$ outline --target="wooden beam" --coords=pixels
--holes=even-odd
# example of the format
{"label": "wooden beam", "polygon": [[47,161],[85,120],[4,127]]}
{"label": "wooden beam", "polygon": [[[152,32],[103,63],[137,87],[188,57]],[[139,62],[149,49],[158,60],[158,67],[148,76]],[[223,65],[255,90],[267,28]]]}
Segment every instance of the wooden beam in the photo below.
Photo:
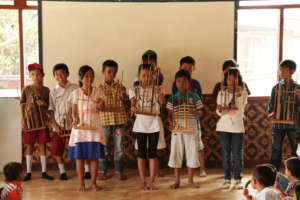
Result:
{"label": "wooden beam", "polygon": [[19,25],[19,42],[20,62],[20,81],[21,89],[25,88],[24,87],[25,78],[24,67],[24,47],[23,30],[23,13],[22,9],[18,9]]}

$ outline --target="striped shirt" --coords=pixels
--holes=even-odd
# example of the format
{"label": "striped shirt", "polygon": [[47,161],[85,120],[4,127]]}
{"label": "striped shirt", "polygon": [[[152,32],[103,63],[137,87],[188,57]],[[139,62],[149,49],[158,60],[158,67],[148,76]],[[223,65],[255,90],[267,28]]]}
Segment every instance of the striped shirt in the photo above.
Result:
{"label": "striped shirt", "polygon": [[189,91],[185,93],[187,94],[181,94],[178,92],[169,98],[166,106],[168,110],[172,111],[173,115],[173,119],[175,123],[174,125],[179,128],[190,129],[197,129],[197,127],[198,117],[193,114],[189,113],[189,110],[194,110],[199,111],[203,106],[202,102],[198,94]]}

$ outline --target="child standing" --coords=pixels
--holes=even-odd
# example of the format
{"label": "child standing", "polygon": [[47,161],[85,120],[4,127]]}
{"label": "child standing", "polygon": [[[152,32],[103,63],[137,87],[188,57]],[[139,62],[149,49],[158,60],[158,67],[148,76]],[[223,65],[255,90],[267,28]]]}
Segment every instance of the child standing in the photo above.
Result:
{"label": "child standing", "polygon": [[[297,132],[299,131],[299,127],[296,126],[297,122],[297,117],[296,115],[300,104],[299,99],[296,95],[293,111],[294,110],[295,115],[294,119],[296,124],[289,124],[273,123],[272,128],[272,144],[271,163],[279,170],[281,165],[282,157],[282,145],[286,134],[288,137],[292,152],[292,156],[296,156],[297,144],[298,143],[297,138]],[[276,100],[276,88],[279,87],[286,89],[290,88],[294,91],[300,88],[300,85],[293,81],[292,76],[296,69],[296,63],[291,60],[285,60],[280,63],[279,70],[280,82],[273,87],[269,104],[268,111],[270,120],[274,118],[274,111],[277,105]],[[285,104],[281,104],[279,109],[283,110],[286,108]]]}
{"label": "child standing", "polygon": [[219,93],[217,99],[217,113],[220,117],[220,118],[217,124],[216,130],[220,136],[220,140],[222,152],[222,160],[224,171],[224,177],[225,181],[221,186],[222,189],[229,189],[231,186],[231,177],[233,172],[235,182],[232,186],[233,189],[242,189],[241,181],[241,177],[243,162],[243,139],[245,130],[243,120],[244,116],[244,112],[247,101],[248,94],[245,88],[243,83],[242,78],[237,68],[231,68],[224,74],[224,87]]}
{"label": "child standing", "polygon": [[[188,88],[191,78],[189,72],[185,70],[180,70],[176,73],[175,78],[176,85],[178,92],[170,97],[167,103],[167,108],[169,111],[169,117],[170,127],[176,127],[176,125],[189,124],[189,127],[184,127],[192,130],[192,133],[180,132],[180,131],[172,133],[171,146],[171,150],[169,162],[170,167],[174,168],[175,182],[174,184],[170,186],[172,189],[176,189],[180,187],[180,169],[181,169],[184,156],[186,157],[186,161],[188,169],[188,178],[189,186],[195,188],[199,187],[193,180],[193,169],[199,167],[200,165],[198,157],[199,143],[198,125],[197,125],[200,112],[199,112],[203,105],[199,96],[195,93],[189,91]],[[188,109],[188,113],[182,113],[180,106],[185,103]],[[175,120],[176,124],[172,124]]]}
{"label": "child standing", "polygon": [[54,66],[53,70],[53,74],[58,84],[50,92],[50,101],[49,110],[52,111],[52,126],[53,130],[51,140],[51,153],[55,158],[57,162],[60,174],[60,180],[67,180],[68,178],[66,172],[64,168],[64,162],[63,155],[66,144],[67,137],[63,134],[70,134],[72,127],[72,117],[71,110],[72,106],[71,99],[71,93],[79,87],[75,84],[73,84],[68,81],[69,74],[69,70],[66,64],[61,63]]}
{"label": "child standing", "polygon": [[246,188],[243,193],[247,200],[280,200],[280,195],[272,186],[274,185],[276,177],[276,170],[275,170],[270,167],[266,165],[257,165],[254,170],[252,174],[251,183],[252,187],[258,192],[254,195],[250,195],[248,189]]}
{"label": "child standing", "polygon": [[[200,172],[199,176],[202,177],[206,177],[207,175],[205,167],[205,163],[204,146],[202,140],[202,136],[200,122],[199,120],[198,127],[199,149],[199,153],[200,168]],[[192,57],[188,56],[181,58],[180,63],[180,69],[183,69],[189,72],[190,76],[192,76],[192,72],[194,71],[195,67],[195,61]],[[191,82],[190,80],[188,87],[188,90],[194,93],[198,94],[199,97],[202,98],[202,90],[200,82],[198,80],[194,79],[191,78]],[[176,86],[176,82],[174,80],[173,84],[172,89],[173,94],[176,94],[178,90]]]}
{"label": "child standing", "polygon": [[23,190],[22,185],[22,180],[24,180],[24,172],[21,163],[13,162],[6,164],[3,169],[3,170],[5,177],[5,181],[6,183],[4,187],[2,189],[1,187],[0,195],[0,199],[3,200],[21,200],[22,198],[22,194]]}
{"label": "child standing", "polygon": [[[140,179],[142,183],[142,189],[147,190],[153,190],[157,189],[154,184],[157,173],[158,168],[157,159],[157,148],[159,137],[159,133],[161,128],[159,115],[160,111],[160,104],[164,104],[164,95],[160,86],[156,86],[154,91],[151,83],[154,81],[151,76],[151,65],[147,64],[141,64],[138,71],[139,77],[139,85],[135,87],[135,90],[129,90],[129,95],[131,102],[131,112],[136,113],[138,107],[152,107],[152,112],[157,114],[153,116],[142,114],[136,114],[136,117],[133,128],[133,132],[136,134],[136,138],[138,147],[138,166]],[[149,159],[150,181],[147,185],[146,179],[145,170],[146,172],[146,159]]]}
{"label": "child standing", "polygon": [[[50,140],[49,133],[47,129],[29,131],[28,122],[30,119],[30,125],[35,123],[39,116],[45,121],[47,117],[46,113],[48,109],[49,103],[49,93],[50,91],[48,87],[43,86],[43,80],[44,76],[43,67],[36,63],[29,65],[28,66],[29,76],[32,81],[32,85],[27,86],[23,89],[21,98],[20,102],[21,106],[22,121],[23,137],[23,144],[27,145],[26,152],[26,159],[27,173],[25,177],[24,181],[28,181],[31,180],[31,172],[32,162],[33,148],[36,141],[39,145],[39,150],[42,169],[42,179],[53,180],[53,177],[49,176],[46,172],[46,145]],[[33,103],[37,104],[39,108],[37,110]],[[32,115],[29,120],[28,115]]]}
{"label": "child standing", "polygon": [[91,167],[91,180],[92,184],[90,188],[97,190],[102,189],[96,184],[97,177],[98,163],[98,159],[105,157],[104,146],[101,144],[105,142],[102,129],[99,123],[100,119],[99,118],[100,96],[98,88],[92,86],[95,77],[94,70],[89,66],[86,65],[79,68],[79,84],[80,88],[73,91],[72,96],[72,110],[73,126],[70,138],[69,145],[69,157],[72,159],[76,159],[76,168],[77,174],[80,184],[79,191],[85,191],[86,189],[84,179],[84,161],[89,159]]}
{"label": "child standing", "polygon": [[[114,161],[115,171],[118,175],[120,180],[126,180],[127,177],[124,173],[124,169],[123,158],[124,150],[122,142],[125,127],[127,123],[127,115],[125,109],[125,101],[127,97],[126,93],[126,89],[121,83],[114,80],[118,71],[118,65],[115,61],[111,60],[106,60],[102,66],[102,72],[104,75],[105,82],[102,84],[100,84],[100,91],[102,100],[106,99],[104,107],[100,113],[100,120],[104,130],[104,135],[107,142],[110,136],[113,136],[114,152]],[[100,159],[99,166],[100,164],[100,173],[98,177],[102,180],[107,179],[107,168],[105,159]],[[120,110],[109,110],[108,105],[109,103],[113,106],[119,106]],[[106,149],[106,153],[108,152]]]}

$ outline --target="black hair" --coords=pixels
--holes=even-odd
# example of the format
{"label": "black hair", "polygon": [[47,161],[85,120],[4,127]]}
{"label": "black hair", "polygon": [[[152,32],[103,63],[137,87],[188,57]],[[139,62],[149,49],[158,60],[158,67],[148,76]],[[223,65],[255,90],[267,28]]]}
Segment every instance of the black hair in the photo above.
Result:
{"label": "black hair", "polygon": [[191,65],[195,66],[195,61],[192,57],[188,56],[186,56],[180,59],[180,66],[184,64],[184,63],[193,64]]}
{"label": "black hair", "polygon": [[280,64],[280,68],[288,68],[290,70],[294,70],[295,71],[297,67],[296,63],[292,60],[290,60],[286,59],[288,60],[283,60]]}
{"label": "black hair", "polygon": [[292,157],[290,158],[285,161],[285,165],[286,167],[290,172],[292,176],[297,178],[300,179],[300,158],[298,157]]}
{"label": "black hair", "polygon": [[88,71],[91,71],[95,77],[95,74],[93,68],[88,65],[84,65],[80,67],[79,71],[79,75],[80,79],[79,82],[79,86],[82,87],[83,85],[81,80]]}
{"label": "black hair", "polygon": [[21,163],[15,162],[11,162],[7,164],[6,164],[3,169],[4,174],[5,176],[5,180],[8,181],[14,181],[19,179],[20,177],[20,175],[23,171],[23,167]]}
{"label": "black hair", "polygon": [[188,81],[189,79],[190,81],[191,77],[188,71],[182,69],[178,71],[175,75],[175,81],[179,78],[185,77]]}
{"label": "black hair", "polygon": [[263,164],[261,165],[257,165],[253,171],[252,175],[253,175],[258,182],[265,187],[273,186],[275,182],[276,178],[276,171],[274,171],[274,169],[267,165]]}
{"label": "black hair", "polygon": [[110,67],[115,68],[117,73],[118,69],[118,65],[116,61],[112,60],[107,60],[103,62],[102,66],[102,70],[104,73],[105,69],[105,68]]}
{"label": "black hair", "polygon": [[157,62],[157,54],[152,50],[148,50],[142,55],[142,59],[143,63],[147,63],[148,60],[154,60],[156,64]]}
{"label": "black hair", "polygon": [[65,73],[69,75],[69,70],[67,65],[63,63],[58,63],[60,64],[56,64],[53,68],[53,74],[55,77],[55,72],[59,70],[63,70]]}
{"label": "black hair", "polygon": [[235,60],[233,59],[227,59],[229,60],[225,60],[222,67],[222,70],[225,71],[230,67],[237,67],[237,64]]}
{"label": "black hair", "polygon": [[295,190],[296,199],[299,200],[300,200],[300,183],[296,183]]}
{"label": "black hair", "polygon": [[236,68],[229,68],[225,74],[224,75],[224,86],[227,86],[227,80],[230,74],[231,75],[236,76],[234,77],[238,79],[238,85],[242,87],[242,88],[244,87],[244,83],[243,82],[242,77],[238,69]]}
{"label": "black hair", "polygon": [[138,74],[140,74],[141,70],[151,70],[152,66],[149,64],[140,64],[138,70]]}

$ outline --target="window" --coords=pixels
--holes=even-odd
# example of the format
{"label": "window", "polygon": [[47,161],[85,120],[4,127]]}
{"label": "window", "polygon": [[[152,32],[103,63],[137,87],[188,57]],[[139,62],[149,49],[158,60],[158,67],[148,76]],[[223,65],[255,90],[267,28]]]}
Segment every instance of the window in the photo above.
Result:
{"label": "window", "polygon": [[29,1],[30,5],[24,0],[16,0],[6,1],[0,0],[0,72],[0,97],[15,97],[20,96],[21,89],[24,85],[26,80],[28,79],[26,75],[27,71],[25,66],[33,62],[38,62],[38,21],[37,6],[33,2],[37,3],[37,1]]}
{"label": "window", "polygon": [[[277,80],[279,62],[284,59],[292,59],[300,66],[300,59],[299,55],[300,49],[300,0],[241,0],[238,12],[238,26],[237,57],[241,72],[245,81],[248,85],[253,96],[270,96],[272,86],[276,84]],[[300,69],[298,69],[293,77],[295,81],[300,81]]]}

